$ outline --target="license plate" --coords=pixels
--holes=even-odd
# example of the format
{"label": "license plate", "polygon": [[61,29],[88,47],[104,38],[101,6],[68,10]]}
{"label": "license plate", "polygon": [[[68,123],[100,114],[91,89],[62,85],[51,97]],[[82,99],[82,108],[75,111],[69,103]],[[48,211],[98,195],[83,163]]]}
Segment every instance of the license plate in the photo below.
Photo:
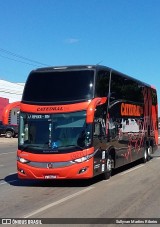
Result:
{"label": "license plate", "polygon": [[55,175],[47,175],[43,177],[46,179],[56,179],[58,177]]}

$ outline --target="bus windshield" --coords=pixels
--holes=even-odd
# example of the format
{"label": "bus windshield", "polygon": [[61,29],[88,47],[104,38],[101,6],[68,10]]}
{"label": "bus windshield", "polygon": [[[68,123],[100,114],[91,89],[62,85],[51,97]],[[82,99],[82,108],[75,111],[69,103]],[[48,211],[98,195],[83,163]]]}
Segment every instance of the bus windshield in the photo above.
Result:
{"label": "bus windshield", "polygon": [[70,103],[89,100],[93,98],[94,80],[94,70],[89,69],[87,70],[82,70],[60,71],[33,71],[29,76],[24,89],[22,100],[22,102],[27,103],[33,103],[38,104],[43,103],[47,104],[56,103],[63,103],[70,102]]}
{"label": "bus windshield", "polygon": [[53,114],[46,115],[44,114],[32,114],[20,113],[20,126],[21,124],[19,135],[19,149],[26,151],[38,151],[43,153],[52,152],[57,152],[65,150],[81,150],[87,148],[91,145],[91,124],[86,124],[86,111],[78,111],[80,112]]}

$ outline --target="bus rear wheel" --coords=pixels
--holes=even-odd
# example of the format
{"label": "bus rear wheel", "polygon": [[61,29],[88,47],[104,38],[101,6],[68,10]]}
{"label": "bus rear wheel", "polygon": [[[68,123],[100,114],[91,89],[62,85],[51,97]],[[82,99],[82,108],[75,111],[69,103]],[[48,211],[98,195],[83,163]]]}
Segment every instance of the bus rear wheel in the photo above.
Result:
{"label": "bus rear wheel", "polygon": [[145,147],[143,154],[142,162],[145,163],[148,161],[148,147]]}
{"label": "bus rear wheel", "polygon": [[150,144],[150,146],[146,146],[143,154],[142,162],[145,163],[151,159],[151,155],[153,152],[153,148]]}
{"label": "bus rear wheel", "polygon": [[152,159],[151,158],[152,153],[153,155],[153,147],[150,145],[148,148],[148,160]]}

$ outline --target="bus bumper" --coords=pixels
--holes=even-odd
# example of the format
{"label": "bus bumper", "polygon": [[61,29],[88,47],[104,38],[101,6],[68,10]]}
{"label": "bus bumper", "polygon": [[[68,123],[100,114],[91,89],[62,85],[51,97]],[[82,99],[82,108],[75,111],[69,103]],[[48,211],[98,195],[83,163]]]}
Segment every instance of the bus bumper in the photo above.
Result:
{"label": "bus bumper", "polygon": [[52,166],[48,166],[48,168],[38,168],[24,164],[18,161],[17,162],[18,178],[23,179],[41,179],[39,180],[48,179],[83,179],[92,178],[93,176],[93,158],[81,163],[75,163],[70,166],[68,166],[61,168],[54,168],[54,164],[52,168]]}

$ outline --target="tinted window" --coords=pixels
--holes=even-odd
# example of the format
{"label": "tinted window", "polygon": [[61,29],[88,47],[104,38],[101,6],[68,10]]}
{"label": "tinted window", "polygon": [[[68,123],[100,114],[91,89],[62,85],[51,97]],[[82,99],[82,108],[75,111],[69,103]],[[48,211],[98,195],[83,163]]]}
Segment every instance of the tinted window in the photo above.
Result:
{"label": "tinted window", "polygon": [[151,89],[152,99],[152,103],[153,105],[157,105],[157,94],[155,89]]}
{"label": "tinted window", "polygon": [[141,84],[136,81],[126,77],[124,77],[118,74],[113,73],[112,75],[111,84],[111,101],[120,100],[124,100],[128,101],[137,102],[143,103],[143,95],[142,91],[143,87]]}
{"label": "tinted window", "polygon": [[74,101],[87,100],[93,98],[94,73],[94,71],[92,70],[83,70],[79,71],[62,71],[56,72],[58,71],[49,72],[35,72],[31,73],[26,83],[22,99],[23,102],[42,103],[58,103]]}
{"label": "tinted window", "polygon": [[106,97],[108,96],[109,84],[109,73],[110,73],[109,71],[101,70],[97,73],[96,78],[96,80],[95,93],[97,97]]}

